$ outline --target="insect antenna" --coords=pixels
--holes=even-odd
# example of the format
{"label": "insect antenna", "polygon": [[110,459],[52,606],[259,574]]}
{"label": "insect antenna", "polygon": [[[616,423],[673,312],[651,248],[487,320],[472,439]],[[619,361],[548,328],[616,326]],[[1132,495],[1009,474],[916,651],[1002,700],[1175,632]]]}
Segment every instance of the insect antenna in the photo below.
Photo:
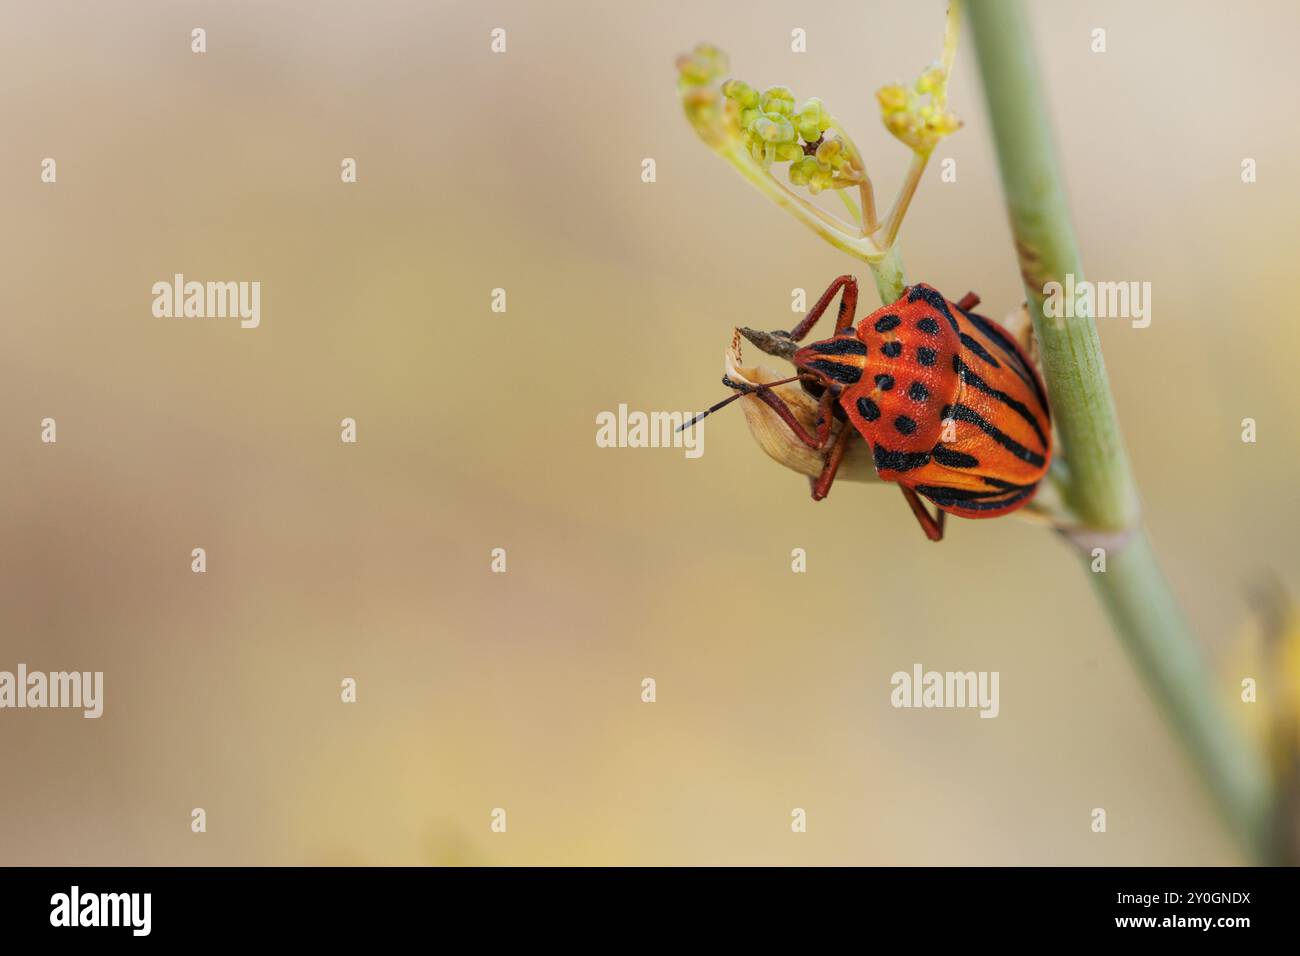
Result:
{"label": "insect antenna", "polygon": [[679,432],[694,425],[712,413],[730,404],[743,396],[779,385],[791,383],[800,380],[798,375],[786,379],[760,384],[756,386],[737,383],[724,376],[723,384],[737,390],[734,394],[719,402],[685,422],[674,431]]}

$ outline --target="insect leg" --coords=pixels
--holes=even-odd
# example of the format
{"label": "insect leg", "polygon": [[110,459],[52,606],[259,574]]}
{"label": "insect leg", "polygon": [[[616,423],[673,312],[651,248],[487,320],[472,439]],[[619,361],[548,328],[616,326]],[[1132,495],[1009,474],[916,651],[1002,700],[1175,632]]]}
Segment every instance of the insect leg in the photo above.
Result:
{"label": "insect leg", "polygon": [[[752,393],[775,411],[782,420],[792,431],[798,439],[810,448],[820,450],[825,447],[825,437],[818,438],[809,434],[797,420],[787,404],[773,391],[767,388],[755,389]],[[824,428],[829,434],[829,424],[817,428],[820,436]]]}
{"label": "insect leg", "polygon": [[847,443],[855,430],[846,422],[841,429],[830,449],[826,457],[823,469],[819,477],[812,483],[812,498],[816,501],[821,500],[827,496],[844,455]]}
{"label": "insect leg", "polygon": [[939,508],[937,519],[931,515],[917,493],[912,488],[900,485],[900,489],[929,540],[937,542],[942,540],[944,531],[945,512]]}
{"label": "insect leg", "polygon": [[979,304],[980,300],[979,296],[973,292],[968,292],[956,303],[957,307],[963,311],[967,311]]}
{"label": "insect leg", "polygon": [[851,275],[846,274],[835,279],[804,318],[790,333],[790,338],[797,343],[804,338],[826,310],[836,293],[843,288],[835,329],[837,333],[852,325],[855,316],[858,293],[856,279]]}
{"label": "insect leg", "polygon": [[819,401],[816,422],[817,430],[816,434],[820,447],[824,447],[829,440],[831,427],[834,416],[834,406],[835,396],[830,389],[825,389]]}

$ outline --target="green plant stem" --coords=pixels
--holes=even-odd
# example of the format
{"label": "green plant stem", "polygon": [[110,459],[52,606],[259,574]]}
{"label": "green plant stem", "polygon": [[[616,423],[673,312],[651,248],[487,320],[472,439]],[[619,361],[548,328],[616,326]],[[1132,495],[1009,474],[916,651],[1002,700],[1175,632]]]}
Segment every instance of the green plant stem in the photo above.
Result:
{"label": "green plant stem", "polygon": [[1180,609],[1162,575],[1145,532],[1139,531],[1123,550],[1109,558],[1106,573],[1090,574],[1097,594],[1120,637],[1133,664],[1157,700],[1161,702],[1185,748],[1211,788],[1222,813],[1248,853],[1259,862],[1273,862],[1271,789],[1262,758],[1219,704],[1220,695],[1195,644]]}
{"label": "green plant stem", "polygon": [[1051,382],[1055,424],[1070,453],[1067,503],[1088,527],[1120,531],[1131,526],[1137,517],[1136,491],[1119,429],[1093,316],[1084,315],[1063,321],[1044,317],[1044,285],[1072,273],[1077,284],[1084,278],[1067,201],[1055,161],[1048,122],[1028,37],[1018,3],[980,1],[971,4],[971,21],[998,154],[1005,197],[1020,256],[1021,269],[1045,372]]}
{"label": "green plant stem", "polygon": [[896,301],[902,297],[906,286],[900,246],[896,243],[887,249],[883,256],[875,260],[867,260],[883,304],[887,305]]}
{"label": "green plant stem", "polygon": [[1060,321],[1044,316],[1044,284],[1072,275],[1081,282],[1083,271],[1053,147],[1029,34],[1020,0],[973,0],[969,7],[979,67],[989,111],[1005,197],[1060,440],[1067,467],[1062,489],[1068,505],[1086,528],[1111,534],[1094,542],[1108,545],[1107,570],[1089,575],[1118,636],[1206,782],[1219,809],[1251,858],[1269,860],[1273,843],[1273,796],[1265,761],[1251,741],[1238,732],[1220,705],[1220,693],[1139,524],[1137,490],[1123,445],[1092,315]]}

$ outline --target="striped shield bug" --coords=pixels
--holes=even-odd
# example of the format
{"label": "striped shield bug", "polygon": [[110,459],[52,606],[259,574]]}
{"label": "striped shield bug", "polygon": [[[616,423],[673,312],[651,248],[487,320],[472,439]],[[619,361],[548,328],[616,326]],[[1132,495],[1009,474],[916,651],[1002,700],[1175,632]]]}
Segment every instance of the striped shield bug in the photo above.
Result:
{"label": "striped shield bug", "polygon": [[[929,540],[942,540],[945,514],[986,519],[1014,511],[1031,500],[1048,468],[1052,450],[1050,414],[1045,389],[1034,364],[1011,335],[998,324],[971,311],[980,301],[973,292],[952,303],[931,287],[921,283],[907,288],[901,298],[854,323],[858,292],[855,278],[846,274],[835,280],[796,328],[787,333],[743,332],[766,350],[790,358],[799,373],[791,378],[756,386],[723,381],[738,392],[696,417],[695,421],[748,393],[765,402],[804,444],[825,454],[822,472],[812,483],[812,497],[818,501],[828,494],[848,442],[856,431],[869,443],[880,479],[897,483]],[[808,433],[771,386],[797,381],[819,400],[815,434]],[[839,312],[832,337],[798,347],[841,289]],[[831,439],[833,417],[851,423]],[[933,516],[920,499],[926,498],[939,509]]]}

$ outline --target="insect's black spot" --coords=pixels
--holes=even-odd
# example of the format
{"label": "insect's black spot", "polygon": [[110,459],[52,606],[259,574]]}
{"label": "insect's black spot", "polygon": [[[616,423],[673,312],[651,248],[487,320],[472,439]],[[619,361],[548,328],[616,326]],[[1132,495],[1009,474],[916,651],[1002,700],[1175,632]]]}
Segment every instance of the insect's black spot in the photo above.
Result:
{"label": "insect's black spot", "polygon": [[898,357],[902,351],[902,346],[900,342],[895,341],[886,343],[881,347],[882,354],[890,358]]}
{"label": "insect's black spot", "polygon": [[939,333],[939,325],[933,318],[927,317],[917,322],[916,327],[921,331],[927,334],[934,335]]}
{"label": "insect's black spot", "polygon": [[867,421],[876,421],[880,416],[880,408],[875,402],[868,398],[864,397],[860,397],[856,403],[857,409],[860,415]]}
{"label": "insect's black spot", "polygon": [[948,321],[954,332],[959,332],[958,323],[948,307],[948,303],[938,291],[921,283],[908,289],[908,302],[924,301]]}
{"label": "insect's black spot", "polygon": [[921,402],[926,401],[929,397],[930,393],[923,383],[916,381],[910,385],[907,395],[914,401]]}
{"label": "insect's black spot", "polygon": [[893,389],[895,381],[893,376],[886,374],[880,374],[875,376],[875,385],[882,391],[889,391]]}
{"label": "insect's black spot", "polygon": [[894,426],[901,434],[910,435],[914,433],[917,426],[915,420],[906,416],[898,416],[894,421]]}
{"label": "insect's black spot", "polygon": [[920,347],[917,351],[917,360],[923,366],[934,366],[937,360],[937,351],[929,347]]}
{"label": "insect's black spot", "polygon": [[881,333],[887,332],[899,326],[901,321],[897,315],[890,314],[883,316],[877,320],[874,326],[876,332]]}

